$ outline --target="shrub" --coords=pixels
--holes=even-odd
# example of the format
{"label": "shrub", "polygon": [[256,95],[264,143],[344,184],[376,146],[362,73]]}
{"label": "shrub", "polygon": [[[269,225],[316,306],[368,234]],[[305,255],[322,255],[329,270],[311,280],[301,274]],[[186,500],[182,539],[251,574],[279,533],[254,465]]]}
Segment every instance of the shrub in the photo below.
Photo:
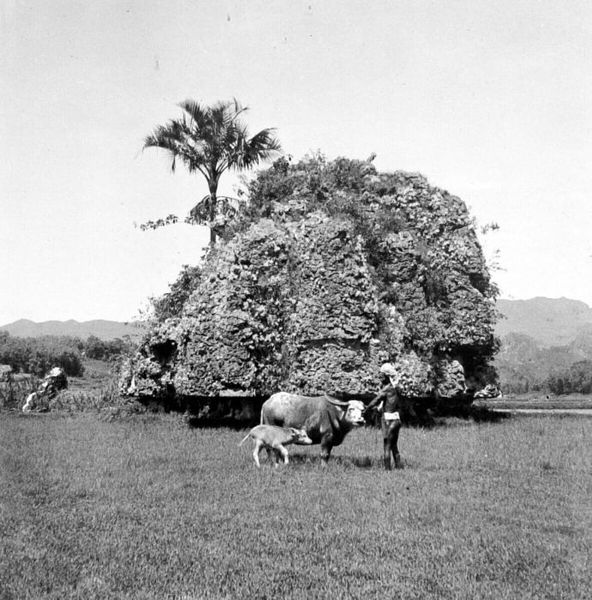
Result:
{"label": "shrub", "polygon": [[68,376],[82,376],[84,370],[80,348],[84,345],[80,339],[64,336],[45,336],[34,338],[22,338],[3,335],[0,339],[0,363],[7,364],[11,366],[15,372],[22,372],[31,373],[40,377],[44,376],[50,369],[56,366],[62,367]]}

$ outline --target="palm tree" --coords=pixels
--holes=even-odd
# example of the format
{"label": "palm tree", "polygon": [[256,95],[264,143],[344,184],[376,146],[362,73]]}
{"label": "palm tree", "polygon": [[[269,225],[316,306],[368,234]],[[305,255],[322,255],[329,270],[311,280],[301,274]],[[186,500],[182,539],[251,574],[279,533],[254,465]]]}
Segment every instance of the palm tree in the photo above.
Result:
{"label": "palm tree", "polygon": [[282,150],[280,144],[273,134],[274,129],[263,129],[251,137],[246,126],[239,118],[248,108],[242,107],[236,99],[232,101],[220,101],[210,106],[204,106],[193,100],[187,100],[178,104],[184,112],[180,119],[170,120],[167,124],[157,127],[153,133],[145,138],[143,148],[156,147],[168,151],[172,158],[171,169],[175,171],[177,161],[181,161],[190,173],[198,171],[205,177],[210,193],[199,201],[190,212],[187,221],[199,224],[207,224],[210,228],[210,244],[214,246],[216,239],[216,221],[221,208],[230,210],[232,202],[229,198],[218,198],[217,191],[221,175],[228,169],[242,170],[251,168]]}

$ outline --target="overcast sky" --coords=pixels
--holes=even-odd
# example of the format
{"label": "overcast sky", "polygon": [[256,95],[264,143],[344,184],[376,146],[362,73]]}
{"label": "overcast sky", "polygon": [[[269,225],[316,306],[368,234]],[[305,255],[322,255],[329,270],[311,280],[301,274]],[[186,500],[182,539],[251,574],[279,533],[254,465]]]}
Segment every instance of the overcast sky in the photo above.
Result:
{"label": "overcast sky", "polygon": [[[179,225],[144,233],[135,225],[173,212],[182,216],[208,191],[200,177],[170,172],[168,160],[156,150],[141,151],[143,138],[157,125],[181,114],[176,104],[189,97],[206,103],[234,97],[250,107],[248,121],[251,131],[274,126],[286,152],[298,159],[317,148],[330,157],[366,158],[375,151],[377,169],[421,171],[431,183],[463,198],[480,224],[496,221],[501,229],[485,238],[486,254],[499,250],[500,270],[493,273],[504,298],[569,297],[592,304],[592,8],[590,1],[444,0],[335,1],[107,0],[1,0],[0,5],[0,287],[0,325],[19,319],[132,319],[150,296],[163,293],[185,263],[196,264],[209,237],[205,228]],[[229,176],[220,187],[221,194],[233,194],[234,180]]]}

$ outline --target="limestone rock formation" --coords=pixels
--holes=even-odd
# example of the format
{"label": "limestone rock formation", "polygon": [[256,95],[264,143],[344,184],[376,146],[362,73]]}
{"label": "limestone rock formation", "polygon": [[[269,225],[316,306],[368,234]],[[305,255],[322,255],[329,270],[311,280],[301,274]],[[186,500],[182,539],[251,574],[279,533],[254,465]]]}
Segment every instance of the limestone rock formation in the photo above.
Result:
{"label": "limestone rock formation", "polygon": [[280,160],[251,184],[249,209],[205,259],[198,283],[177,317],[154,323],[137,353],[124,370],[120,383],[122,391],[142,396],[218,397],[225,396],[266,396],[278,390],[297,391],[306,394],[369,395],[380,386],[379,365],[388,360],[399,370],[402,392],[409,397],[422,398],[433,396],[449,399],[465,395],[467,382],[481,388],[490,372],[489,362],[497,346],[492,332],[497,315],[494,304],[495,294],[469,212],[462,200],[430,185],[422,175],[403,173],[379,174],[369,162],[341,160],[328,163],[318,157],[293,165]]}

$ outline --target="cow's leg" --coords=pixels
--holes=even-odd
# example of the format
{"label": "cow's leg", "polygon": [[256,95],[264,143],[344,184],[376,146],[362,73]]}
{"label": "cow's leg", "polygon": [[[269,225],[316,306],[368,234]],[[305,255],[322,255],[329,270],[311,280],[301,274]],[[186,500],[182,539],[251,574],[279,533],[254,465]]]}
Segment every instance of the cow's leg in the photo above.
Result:
{"label": "cow's leg", "polygon": [[321,455],[322,465],[326,465],[330,457],[333,445],[331,436],[325,436],[321,441]]}
{"label": "cow's leg", "polygon": [[253,454],[254,461],[258,469],[259,467],[260,469],[259,454],[261,449],[263,445],[261,441],[256,439],[254,447]]}

